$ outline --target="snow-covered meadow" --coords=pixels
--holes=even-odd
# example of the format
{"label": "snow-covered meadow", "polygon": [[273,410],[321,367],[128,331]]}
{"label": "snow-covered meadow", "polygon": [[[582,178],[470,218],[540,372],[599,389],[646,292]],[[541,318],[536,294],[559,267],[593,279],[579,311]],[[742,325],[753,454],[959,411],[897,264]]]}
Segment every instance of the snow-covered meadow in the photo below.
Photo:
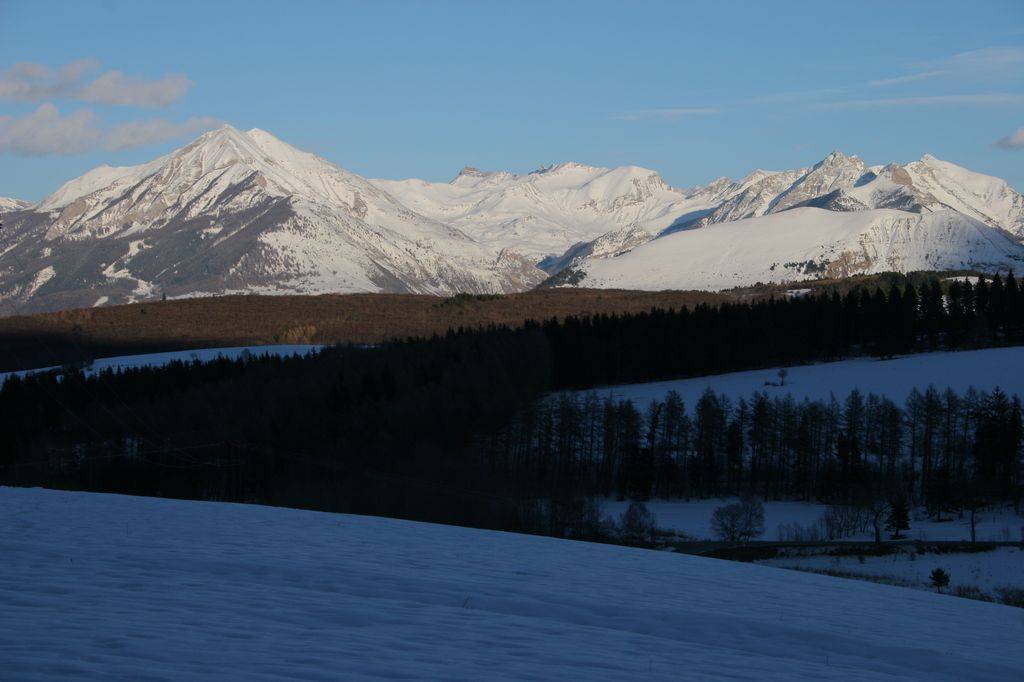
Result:
{"label": "snow-covered meadow", "polygon": [[878,556],[832,556],[820,554],[803,555],[795,550],[789,555],[758,562],[765,565],[802,570],[829,571],[872,579],[892,579],[896,582],[921,589],[931,589],[930,572],[941,567],[950,577],[949,591],[961,587],[976,587],[990,596],[1000,587],[1010,587],[1024,590],[1024,547],[999,547],[986,551],[966,553],[923,553],[912,547],[905,547],[894,553]]}
{"label": "snow-covered meadow", "polygon": [[[649,500],[645,504],[654,517],[657,527],[663,530],[672,531],[696,540],[716,540],[710,520],[715,509],[727,504],[738,502],[738,498],[712,498],[687,500]],[[772,541],[788,539],[780,536],[780,524],[796,524],[807,527],[816,523],[828,509],[828,505],[810,502],[788,501],[768,501],[763,503],[765,514],[764,535],[757,539]],[[902,534],[908,539],[935,541],[970,541],[970,523],[967,516],[948,515],[941,521],[932,520],[921,510],[913,510],[910,519],[910,529]],[[978,511],[976,518],[976,533],[978,541],[1024,541],[1024,516],[1017,515],[1010,506]],[[606,499],[601,501],[602,514],[617,518],[631,503],[627,500]],[[849,536],[848,540],[873,540],[871,532]]]}
{"label": "snow-covered meadow", "polygon": [[[101,358],[84,365],[84,372],[89,375],[108,370],[120,370],[143,367],[161,367],[176,361],[185,362],[209,362],[220,358],[235,359],[248,355],[257,356],[273,355],[278,356],[307,355],[321,349],[322,345],[291,344],[194,349]],[[0,373],[0,385],[11,375],[23,376],[61,369],[60,365],[42,368]]]}
{"label": "snow-covered meadow", "polygon": [[749,398],[753,393],[763,391],[774,397],[792,396],[798,400],[807,399],[828,401],[833,394],[840,401],[853,390],[886,396],[900,404],[915,386],[923,391],[930,385],[943,392],[947,387],[961,394],[970,388],[988,391],[998,387],[1008,394],[1024,395],[1024,346],[965,351],[924,353],[887,359],[866,358],[788,367],[783,387],[779,385],[778,368],[738,372],[687,379],[605,387],[595,390],[600,397],[610,396],[617,400],[631,400],[641,409],[654,400],[663,400],[671,390],[677,391],[691,409],[703,392],[709,388],[732,399]]}
{"label": "snow-covered meadow", "polygon": [[487,679],[543,679],[1007,680],[1024,678],[1024,613],[1020,609],[901,588],[670,553],[385,519],[261,507],[29,489],[0,489],[0,668],[7,679],[349,679],[379,677]]}

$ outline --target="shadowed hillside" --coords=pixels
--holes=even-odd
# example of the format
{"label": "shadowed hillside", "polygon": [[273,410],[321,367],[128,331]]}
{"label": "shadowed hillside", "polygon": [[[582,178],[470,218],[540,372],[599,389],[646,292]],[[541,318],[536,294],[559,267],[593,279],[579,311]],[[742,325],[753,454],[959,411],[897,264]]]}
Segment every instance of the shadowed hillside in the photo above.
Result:
{"label": "shadowed hillside", "polygon": [[593,314],[632,313],[658,308],[666,309],[732,300],[732,295],[703,292],[646,292],[603,290],[545,290],[502,296],[460,295],[448,298],[427,295],[373,294],[286,296],[243,295],[154,302],[0,318],[0,371],[54,365],[112,355],[206,347],[286,343],[375,343],[396,338],[431,336],[458,327],[469,328],[494,324],[517,326],[525,321]]}

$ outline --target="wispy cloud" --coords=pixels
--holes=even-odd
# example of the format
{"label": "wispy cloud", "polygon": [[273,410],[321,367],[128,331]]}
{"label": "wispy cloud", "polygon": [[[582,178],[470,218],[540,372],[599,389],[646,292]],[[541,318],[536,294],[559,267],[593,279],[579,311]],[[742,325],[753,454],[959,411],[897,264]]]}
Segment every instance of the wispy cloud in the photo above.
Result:
{"label": "wispy cloud", "polygon": [[657,108],[631,111],[615,115],[613,119],[627,121],[658,120],[675,120],[688,117],[714,115],[719,113],[719,109],[712,107],[677,107],[675,108]]}
{"label": "wispy cloud", "polygon": [[835,97],[849,93],[852,88],[848,86],[837,86],[833,87],[794,91],[784,91],[755,96],[745,100],[743,104],[783,104],[800,103],[819,100],[825,97]]}
{"label": "wispy cloud", "polygon": [[1021,127],[1015,132],[999,139],[994,143],[997,147],[1008,150],[1015,151],[1024,150],[1024,127]]}
{"label": "wispy cloud", "polygon": [[99,69],[99,62],[91,57],[75,61],[57,68],[34,62],[19,62],[0,72],[0,100],[31,102],[39,102],[61,99],[71,99],[100,104],[141,107],[166,107],[182,97],[194,83],[183,75],[174,74],[151,80],[128,76],[117,70],[106,71],[92,79],[93,74]]}
{"label": "wispy cloud", "polygon": [[47,103],[39,106],[35,111],[20,117],[0,116],[0,153],[9,152],[20,156],[71,155],[102,149],[114,151],[146,146],[196,134],[219,125],[219,120],[208,117],[194,117],[180,123],[159,118],[125,123],[108,128],[104,127],[96,113],[89,109],[80,109],[63,116],[54,104]]}
{"label": "wispy cloud", "polygon": [[871,81],[867,85],[875,87],[898,85],[931,79],[945,75],[946,72],[940,71],[927,71]]}
{"label": "wispy cloud", "polygon": [[[820,111],[848,109],[870,109],[953,106],[995,106],[1018,105],[1024,103],[1024,94],[1004,91],[1009,88],[1016,88],[1024,72],[1024,45],[988,47],[959,53],[938,59],[923,61],[909,66],[905,73],[886,78],[803,90],[772,92],[731,101],[719,106],[642,109],[618,114],[612,118],[625,121],[672,120],[693,116],[717,114],[724,108],[743,108],[763,106],[802,107]],[[952,79],[944,86],[949,87],[954,80],[966,90],[972,84],[980,88],[984,82],[994,91],[951,94],[938,94],[933,91],[943,83],[943,78]],[[904,96],[880,96],[879,88],[932,83],[931,92],[918,90]]]}
{"label": "wispy cloud", "polygon": [[818,103],[814,107],[821,110],[864,109],[907,107],[964,106],[985,106],[1018,105],[1024,104],[1024,93],[991,92],[985,93],[922,96],[909,97],[852,99]]}
{"label": "wispy cloud", "polygon": [[1024,46],[995,46],[956,54],[940,59],[921,62],[908,69],[908,73],[868,82],[870,86],[877,87],[893,86],[945,77],[967,79],[992,78],[1014,73],[1019,74],[1024,67]]}

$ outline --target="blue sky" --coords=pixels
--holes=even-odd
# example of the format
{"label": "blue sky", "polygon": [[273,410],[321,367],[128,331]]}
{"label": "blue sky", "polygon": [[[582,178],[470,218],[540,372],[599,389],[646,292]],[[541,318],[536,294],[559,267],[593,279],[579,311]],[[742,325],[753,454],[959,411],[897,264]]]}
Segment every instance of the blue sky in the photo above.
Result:
{"label": "blue sky", "polygon": [[177,147],[217,120],[245,129],[257,126],[364,176],[448,180],[464,165],[522,171],[565,159],[606,166],[633,164],[658,169],[670,184],[687,186],[752,170],[807,166],[837,148],[873,163],[914,160],[926,152],[1005,179],[1024,190],[1024,54],[1024,2],[1017,0],[958,2],[517,2],[120,2],[60,2],[0,0],[0,195],[37,200],[66,180],[98,165],[140,163]]}

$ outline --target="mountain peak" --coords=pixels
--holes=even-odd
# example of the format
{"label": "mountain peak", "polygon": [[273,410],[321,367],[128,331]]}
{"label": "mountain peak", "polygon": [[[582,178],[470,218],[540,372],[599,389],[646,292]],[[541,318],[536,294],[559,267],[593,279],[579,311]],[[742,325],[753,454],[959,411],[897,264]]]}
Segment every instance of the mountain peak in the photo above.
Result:
{"label": "mountain peak", "polygon": [[198,137],[195,141],[203,140],[220,139],[237,136],[242,136],[246,134],[229,124],[225,123],[204,133]]}
{"label": "mountain peak", "polygon": [[492,174],[492,173],[479,169],[479,168],[467,165],[463,167],[451,182],[452,185],[456,183],[461,179],[477,179],[486,177]]}
{"label": "mountain peak", "polygon": [[857,155],[852,155],[848,156],[839,150],[833,150],[823,160],[816,165],[819,167],[830,167],[850,165],[865,166]]}
{"label": "mountain peak", "polygon": [[721,176],[716,178],[709,183],[702,189],[714,191],[720,191],[729,187],[734,184],[732,179],[726,176]]}
{"label": "mountain peak", "polygon": [[182,150],[192,149],[201,146],[212,146],[230,144],[242,148],[258,148],[265,152],[269,145],[299,151],[268,132],[258,128],[253,128],[247,131],[242,131],[229,124],[224,124],[219,127],[204,133],[190,144],[185,146]]}
{"label": "mountain peak", "polygon": [[562,163],[547,165],[542,165],[530,173],[532,175],[540,175],[555,174],[568,171],[579,170],[587,171],[598,170],[594,167],[574,161],[567,161]]}

